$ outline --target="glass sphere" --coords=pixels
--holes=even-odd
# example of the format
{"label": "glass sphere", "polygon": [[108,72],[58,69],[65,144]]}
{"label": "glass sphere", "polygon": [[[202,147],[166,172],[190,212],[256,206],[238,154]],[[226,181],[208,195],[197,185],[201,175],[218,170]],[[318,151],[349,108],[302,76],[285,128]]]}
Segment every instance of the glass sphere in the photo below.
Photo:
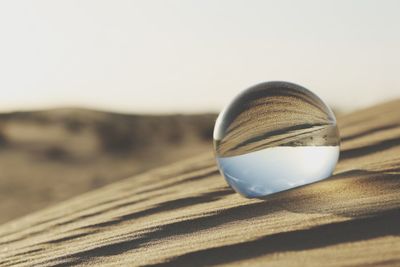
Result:
{"label": "glass sphere", "polygon": [[213,135],[216,158],[221,173],[229,184],[235,191],[248,198],[260,197],[318,181],[331,176],[339,157],[339,146],[340,140],[336,120],[332,111],[320,98],[310,91],[296,84],[285,82],[265,82],[249,88],[236,97],[220,114],[216,122]]}

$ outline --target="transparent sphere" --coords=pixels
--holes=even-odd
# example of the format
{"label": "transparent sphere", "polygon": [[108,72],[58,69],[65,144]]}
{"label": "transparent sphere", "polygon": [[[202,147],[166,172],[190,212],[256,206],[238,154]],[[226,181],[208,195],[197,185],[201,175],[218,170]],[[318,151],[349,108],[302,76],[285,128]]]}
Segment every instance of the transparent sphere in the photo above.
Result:
{"label": "transparent sphere", "polygon": [[330,108],[317,96],[308,90],[298,85],[286,82],[266,82],[254,86],[246,90],[236,97],[220,114],[216,122],[213,135],[215,152],[219,168],[228,183],[232,188],[243,196],[251,198],[264,196],[321,180],[330,176],[334,170],[338,160],[340,139],[335,117]]}

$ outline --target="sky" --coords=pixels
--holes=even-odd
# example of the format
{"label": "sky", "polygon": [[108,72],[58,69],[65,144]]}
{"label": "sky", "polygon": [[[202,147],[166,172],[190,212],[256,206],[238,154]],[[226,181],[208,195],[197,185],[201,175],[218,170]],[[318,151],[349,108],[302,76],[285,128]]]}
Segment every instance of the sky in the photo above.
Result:
{"label": "sky", "polygon": [[141,1],[103,0],[37,0],[33,1],[3,0],[0,4],[0,112],[61,107],[81,107],[134,113],[218,112],[239,92],[257,83],[273,80],[291,81],[311,90],[332,106],[342,110],[354,110],[376,103],[400,97],[400,1],[336,0],[329,1],[315,0],[292,1],[220,0],[145,0]]}

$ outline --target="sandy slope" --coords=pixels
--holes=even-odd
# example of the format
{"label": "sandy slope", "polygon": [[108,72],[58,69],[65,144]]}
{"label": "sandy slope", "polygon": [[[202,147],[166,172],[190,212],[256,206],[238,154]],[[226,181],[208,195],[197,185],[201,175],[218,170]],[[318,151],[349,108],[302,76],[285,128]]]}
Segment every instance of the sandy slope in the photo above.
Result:
{"label": "sandy slope", "polygon": [[172,115],[164,116],[130,115],[81,109],[55,109],[41,111],[0,114],[0,224],[72,197],[141,172],[210,150],[215,115]]}
{"label": "sandy slope", "polygon": [[206,154],[118,182],[3,225],[0,229],[0,265],[5,266],[16,264],[23,266],[39,265],[66,266],[73,264],[90,265],[118,265],[189,266],[210,265],[301,266],[355,266],[400,265],[400,101],[395,101],[343,116],[338,119],[342,137],[342,149],[341,160],[333,176],[325,181],[276,195],[265,200],[247,200],[232,192],[218,173],[211,152]]}

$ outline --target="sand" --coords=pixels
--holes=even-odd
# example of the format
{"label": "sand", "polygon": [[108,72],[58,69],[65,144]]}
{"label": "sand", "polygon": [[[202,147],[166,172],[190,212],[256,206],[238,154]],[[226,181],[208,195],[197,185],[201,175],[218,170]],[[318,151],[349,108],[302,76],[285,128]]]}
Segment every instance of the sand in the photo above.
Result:
{"label": "sand", "polygon": [[212,130],[216,115],[169,115],[161,116],[131,115],[80,109],[55,109],[33,112],[25,112],[6,114],[0,114],[0,224],[75,196],[136,174],[198,154],[212,149]]}
{"label": "sand", "polygon": [[265,199],[245,199],[228,188],[216,167],[212,151],[192,158],[125,179],[7,223],[0,227],[0,265],[38,266],[101,265],[191,266],[214,265],[291,266],[399,266],[400,260],[400,101],[394,101],[339,117],[338,121],[342,139],[340,160],[333,176],[320,182],[274,195]]}

